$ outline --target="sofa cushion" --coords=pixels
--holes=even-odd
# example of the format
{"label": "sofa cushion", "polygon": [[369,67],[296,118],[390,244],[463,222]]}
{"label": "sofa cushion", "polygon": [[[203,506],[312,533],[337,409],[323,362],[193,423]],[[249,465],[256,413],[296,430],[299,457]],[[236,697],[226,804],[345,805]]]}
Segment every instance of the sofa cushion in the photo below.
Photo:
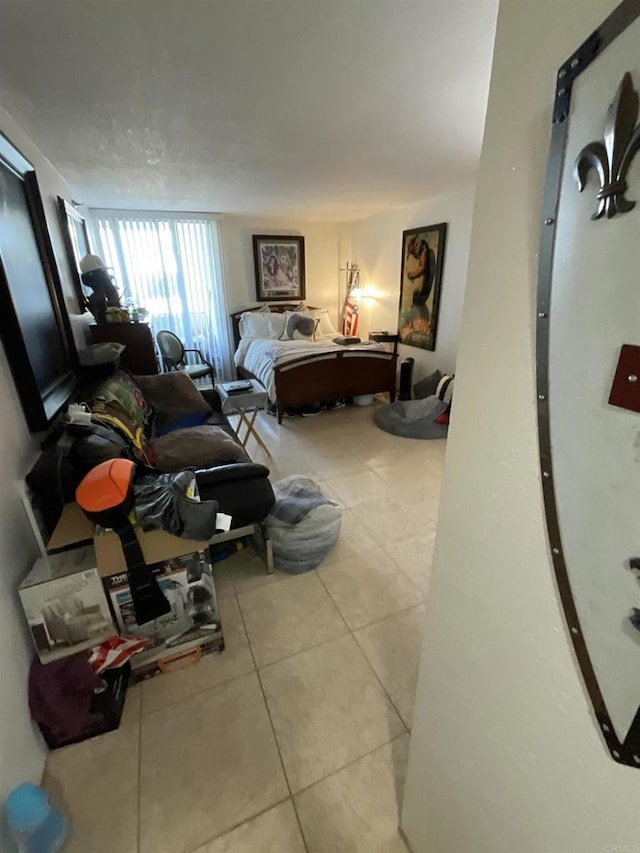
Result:
{"label": "sofa cushion", "polygon": [[175,371],[166,373],[135,377],[135,382],[139,386],[154,414],[156,436],[161,436],[172,431],[202,425],[212,413],[212,409],[202,396],[189,376],[181,372]]}
{"label": "sofa cushion", "polygon": [[153,439],[151,443],[156,459],[157,468],[166,472],[172,472],[188,469],[199,469],[238,462],[250,462],[249,457],[243,447],[222,428],[206,424],[185,429],[178,429]]}

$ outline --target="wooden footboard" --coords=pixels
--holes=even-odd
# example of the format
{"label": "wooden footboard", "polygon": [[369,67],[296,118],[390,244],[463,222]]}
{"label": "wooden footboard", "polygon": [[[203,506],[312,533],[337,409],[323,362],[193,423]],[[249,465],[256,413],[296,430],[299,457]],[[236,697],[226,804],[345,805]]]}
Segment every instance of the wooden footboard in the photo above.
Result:
{"label": "wooden footboard", "polygon": [[307,356],[275,367],[275,380],[278,414],[278,423],[282,423],[284,410],[289,407],[295,407],[347,397],[388,392],[392,403],[395,399],[396,363],[397,355],[377,350],[370,351],[345,349],[344,351]]}

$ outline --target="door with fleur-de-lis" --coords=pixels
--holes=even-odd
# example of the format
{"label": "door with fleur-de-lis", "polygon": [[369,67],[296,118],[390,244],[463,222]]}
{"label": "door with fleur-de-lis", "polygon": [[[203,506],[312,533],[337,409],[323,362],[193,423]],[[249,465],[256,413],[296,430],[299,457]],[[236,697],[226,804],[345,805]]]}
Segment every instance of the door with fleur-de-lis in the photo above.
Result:
{"label": "door with fleur-de-lis", "polygon": [[538,360],[538,410],[542,484],[552,557],[568,627],[595,712],[595,722],[615,760],[640,768],[640,130],[639,115],[640,69],[640,1],[626,0],[615,13],[559,70],[542,230],[537,320]]}

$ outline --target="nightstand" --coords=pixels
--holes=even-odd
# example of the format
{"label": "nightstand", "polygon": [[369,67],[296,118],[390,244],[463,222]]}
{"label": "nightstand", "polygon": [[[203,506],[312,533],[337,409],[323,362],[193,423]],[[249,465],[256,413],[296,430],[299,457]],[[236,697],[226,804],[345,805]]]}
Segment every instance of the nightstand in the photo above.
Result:
{"label": "nightstand", "polygon": [[373,331],[369,333],[369,340],[384,343],[394,343],[393,351],[397,356],[397,348],[400,341],[400,335],[397,333],[392,333],[385,331]]}

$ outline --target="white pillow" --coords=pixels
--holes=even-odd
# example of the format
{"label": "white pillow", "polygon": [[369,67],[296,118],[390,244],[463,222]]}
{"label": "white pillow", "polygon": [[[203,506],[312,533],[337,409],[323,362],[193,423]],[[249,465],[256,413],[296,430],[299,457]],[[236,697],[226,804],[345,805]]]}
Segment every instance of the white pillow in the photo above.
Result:
{"label": "white pillow", "polygon": [[316,337],[329,338],[333,338],[339,335],[339,333],[333,325],[330,314],[329,309],[324,308],[320,309],[317,309],[313,312],[318,320],[318,324],[317,328]]}
{"label": "white pillow", "polygon": [[331,320],[329,309],[323,308],[309,308],[305,307],[304,309],[297,309],[295,313],[298,313],[311,318],[317,321],[316,333],[315,335],[316,339],[324,338],[322,339],[335,338],[340,333],[335,329]]}
{"label": "white pillow", "polygon": [[243,338],[249,337],[253,338],[274,339],[279,339],[282,335],[284,331],[285,325],[284,315],[270,312],[259,311],[257,312],[244,312],[240,318],[239,327],[240,337]]}

